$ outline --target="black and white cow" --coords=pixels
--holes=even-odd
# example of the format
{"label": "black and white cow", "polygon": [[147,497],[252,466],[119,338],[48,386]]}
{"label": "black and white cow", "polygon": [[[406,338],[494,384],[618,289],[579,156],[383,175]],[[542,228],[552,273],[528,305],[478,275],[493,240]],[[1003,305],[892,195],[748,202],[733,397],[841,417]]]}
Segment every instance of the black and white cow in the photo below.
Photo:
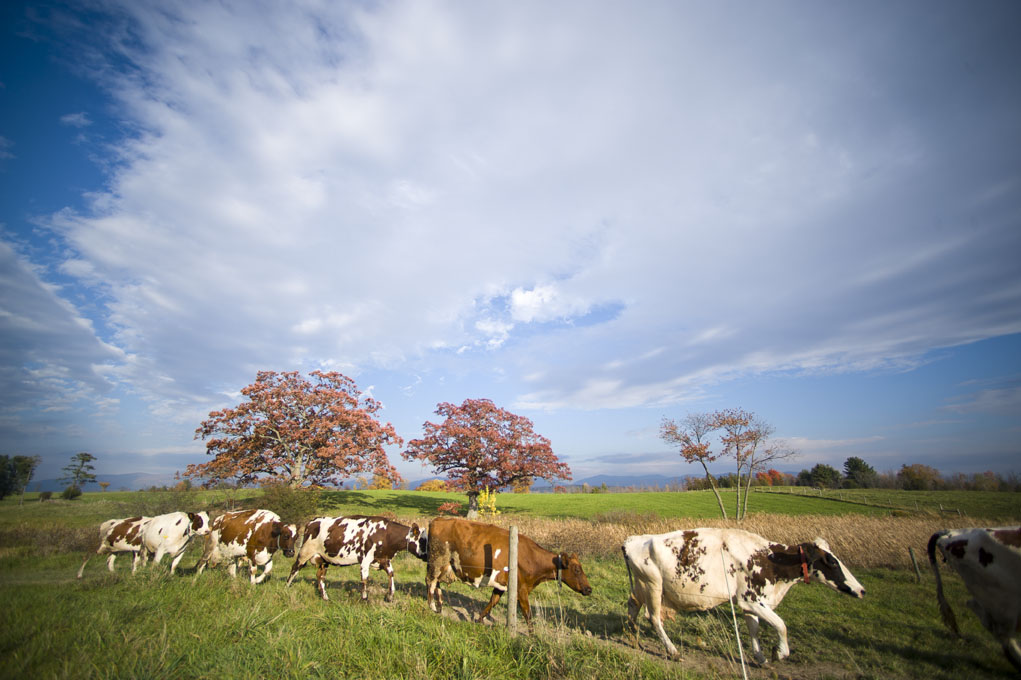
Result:
{"label": "black and white cow", "polygon": [[411,527],[377,516],[364,516],[357,515],[345,517],[320,517],[309,521],[304,530],[304,541],[286,583],[289,587],[298,571],[310,562],[318,567],[316,576],[317,586],[322,599],[329,600],[323,579],[328,565],[343,566],[360,565],[362,586],[362,600],[367,600],[367,583],[370,567],[374,563],[389,575],[389,588],[386,601],[391,601],[395,592],[394,573],[390,561],[399,551],[406,550],[424,561],[428,556],[427,532],[414,523]]}
{"label": "black and white cow", "polygon": [[943,593],[941,577],[936,557],[937,550],[961,577],[972,598],[967,604],[975,613],[984,627],[999,641],[1008,660],[1021,672],[1021,648],[1016,637],[1021,630],[1021,527],[1004,527],[991,529],[972,528],[938,532],[932,535],[928,543],[928,557],[936,579],[938,603],[944,622],[955,634],[960,635],[955,616]]}
{"label": "black and white cow", "polygon": [[742,611],[750,633],[754,657],[761,664],[766,662],[758,637],[760,619],[774,627],[780,637],[776,655],[781,660],[789,655],[786,625],[774,611],[792,586],[801,581],[809,582],[813,578],[830,587],[858,598],[864,597],[865,589],[831,552],[827,543],[822,539],[790,546],[771,542],[762,537],[743,530],[700,528],[657,535],[631,536],[625,542],[622,549],[632,583],[627,612],[632,624],[637,628],[636,616],[645,605],[653,626],[672,658],[679,658],[679,652],[669,639],[663,627],[664,608],[672,610],[709,610],[734,598],[735,605]]}

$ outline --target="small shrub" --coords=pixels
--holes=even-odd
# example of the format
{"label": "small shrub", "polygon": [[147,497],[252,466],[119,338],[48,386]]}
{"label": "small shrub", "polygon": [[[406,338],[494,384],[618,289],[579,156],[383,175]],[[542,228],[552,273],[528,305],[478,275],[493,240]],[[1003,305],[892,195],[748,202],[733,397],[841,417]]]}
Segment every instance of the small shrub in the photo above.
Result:
{"label": "small shrub", "polygon": [[39,498],[40,502],[49,501],[52,497],[52,491],[44,491],[40,493]]}
{"label": "small shrub", "polygon": [[462,504],[459,502],[454,502],[452,501],[441,504],[437,509],[438,514],[444,515],[461,516],[461,508]]}
{"label": "small shrub", "polygon": [[299,524],[315,516],[319,513],[322,497],[321,490],[317,488],[299,487],[292,487],[285,483],[273,480],[262,484],[263,495],[259,502],[259,506],[277,513],[284,522]]}
{"label": "small shrub", "polygon": [[82,495],[82,491],[79,487],[72,484],[64,489],[65,490],[61,493],[61,497],[66,500],[73,500],[78,498]]}
{"label": "small shrub", "polygon": [[444,492],[448,491],[448,486],[446,481],[439,479],[433,479],[422,483],[416,490],[428,492]]}

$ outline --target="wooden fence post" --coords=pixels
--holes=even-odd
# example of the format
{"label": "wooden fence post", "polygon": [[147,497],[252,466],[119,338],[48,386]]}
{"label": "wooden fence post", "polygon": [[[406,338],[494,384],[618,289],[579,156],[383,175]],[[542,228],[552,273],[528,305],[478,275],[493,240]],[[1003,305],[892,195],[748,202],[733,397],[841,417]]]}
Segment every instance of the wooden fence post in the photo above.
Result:
{"label": "wooden fence post", "polygon": [[909,547],[909,552],[914,568],[916,575],[916,582],[920,583],[921,578],[919,569],[915,554],[915,553],[912,547]]}
{"label": "wooden fence post", "polygon": [[507,625],[510,635],[516,635],[517,612],[518,602],[518,528],[515,524],[509,527],[508,573],[507,608]]}

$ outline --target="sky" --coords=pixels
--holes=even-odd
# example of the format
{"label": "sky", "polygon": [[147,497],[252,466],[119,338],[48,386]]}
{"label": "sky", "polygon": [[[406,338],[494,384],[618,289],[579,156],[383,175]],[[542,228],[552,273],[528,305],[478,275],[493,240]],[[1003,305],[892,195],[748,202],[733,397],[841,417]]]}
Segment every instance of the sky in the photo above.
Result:
{"label": "sky", "polygon": [[[1021,3],[1007,1],[721,2],[244,2],[90,0],[79,2],[5,2],[0,9],[0,436],[2,453],[42,456],[36,479],[52,478],[79,450],[95,454],[98,473],[172,473],[209,458],[194,431],[210,411],[235,405],[258,371],[339,370],[386,407],[380,414],[406,441],[418,437],[439,403],[484,397],[532,422],[578,479],[596,475],[700,475],[658,436],[661,420],[732,407],[754,412],[800,455],[789,471],[861,457],[881,472],[920,462],[949,472],[1021,472],[1021,44],[1016,39]],[[431,468],[404,461],[393,446],[388,456],[408,480],[431,476]]]}

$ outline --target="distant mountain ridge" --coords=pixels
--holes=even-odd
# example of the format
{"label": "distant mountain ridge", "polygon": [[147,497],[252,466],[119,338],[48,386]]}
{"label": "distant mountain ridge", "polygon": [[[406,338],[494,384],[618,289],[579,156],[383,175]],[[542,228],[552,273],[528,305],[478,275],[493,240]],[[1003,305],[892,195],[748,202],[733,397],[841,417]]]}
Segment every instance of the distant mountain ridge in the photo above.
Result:
{"label": "distant mountain ridge", "polygon": [[[134,491],[156,486],[171,486],[176,483],[173,473],[136,473],[112,474],[96,474],[97,481],[87,483],[82,486],[83,491],[90,492],[97,492],[102,490],[97,482],[109,482],[108,491],[129,490]],[[27,491],[44,491],[59,492],[64,490],[67,486],[67,482],[56,479],[47,479],[43,480],[32,480],[27,487]]]}

